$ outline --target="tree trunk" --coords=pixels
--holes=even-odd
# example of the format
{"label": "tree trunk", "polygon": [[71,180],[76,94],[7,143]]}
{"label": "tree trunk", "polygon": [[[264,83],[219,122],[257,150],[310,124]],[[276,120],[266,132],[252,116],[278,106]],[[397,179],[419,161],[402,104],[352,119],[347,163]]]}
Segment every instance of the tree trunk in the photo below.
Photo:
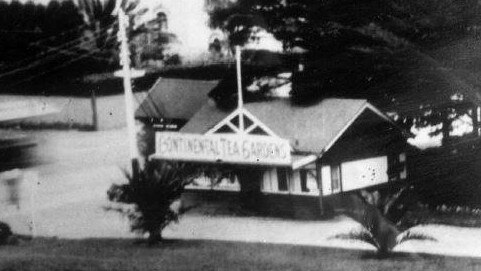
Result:
{"label": "tree trunk", "polygon": [[95,91],[95,89],[92,89],[91,92],[91,97],[92,115],[92,128],[94,131],[98,131],[99,127],[98,126],[98,120],[97,105],[97,101]]}
{"label": "tree trunk", "polygon": [[149,231],[148,244],[151,245],[155,245],[161,243],[162,239],[162,236],[161,229],[155,229],[157,230],[153,230]]}

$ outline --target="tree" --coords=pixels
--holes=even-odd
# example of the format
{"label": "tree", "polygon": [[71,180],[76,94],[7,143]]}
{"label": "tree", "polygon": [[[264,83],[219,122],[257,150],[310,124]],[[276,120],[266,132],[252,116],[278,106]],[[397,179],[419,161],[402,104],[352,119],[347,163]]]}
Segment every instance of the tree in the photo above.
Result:
{"label": "tree", "polygon": [[133,204],[135,208],[125,210],[122,208],[110,208],[127,215],[131,222],[131,227],[132,231],[143,233],[148,233],[148,240],[149,244],[155,244],[162,241],[162,230],[172,222],[178,221],[179,217],[186,209],[181,206],[179,200],[185,186],[190,183],[197,174],[197,168],[184,164],[153,160],[148,162],[142,170],[137,178],[133,178],[129,173],[124,174],[128,180],[128,184],[119,185],[115,184],[111,186],[107,193],[110,201],[127,204]]}
{"label": "tree", "polygon": [[180,60],[178,53],[173,50],[172,46],[179,42],[177,37],[175,34],[168,31],[168,23],[167,16],[164,12],[160,11],[155,18],[139,26],[133,33],[131,42],[135,56],[135,61],[137,66],[145,66],[149,61],[160,62],[160,65],[171,64],[179,64]]}
{"label": "tree", "polygon": [[[368,99],[383,109],[393,110],[403,99],[410,108],[394,109],[400,123],[409,130],[413,124],[421,126],[444,124],[443,133],[448,136],[451,123],[466,112],[466,104],[453,101],[451,97],[464,91],[471,92],[475,91],[457,84],[458,80],[451,75],[449,81],[455,81],[459,89],[453,89],[446,80],[442,89],[447,91],[435,103],[422,99],[418,99],[415,95],[423,95],[424,90],[407,94],[399,87],[381,87],[387,85],[403,84],[407,79],[413,82],[436,81],[447,73],[435,74],[427,70],[440,71],[441,65],[431,63],[437,61],[431,58],[429,66],[422,62],[430,58],[426,51],[443,45],[452,40],[468,35],[480,25],[479,11],[481,6],[477,1],[471,0],[460,1],[444,0],[438,1],[430,0],[414,1],[392,0],[387,1],[373,0],[361,2],[350,0],[328,1],[274,0],[265,1],[255,0],[239,0],[228,5],[226,1],[213,6],[210,13],[211,26],[221,28],[228,33],[232,45],[241,45],[249,40],[257,26],[272,32],[276,38],[283,42],[285,53],[305,52],[294,60],[305,67],[302,71],[294,71],[292,78],[292,102],[301,105],[314,103],[326,97],[340,97]],[[410,73],[418,64],[423,66],[424,70],[414,76]],[[473,100],[467,94],[463,93],[466,100]],[[405,95],[412,95],[407,101]],[[223,96],[234,101],[235,98]]]}
{"label": "tree", "polygon": [[[228,31],[230,35],[238,37],[248,37],[242,34],[252,30],[252,26],[260,26],[271,32],[280,40],[284,42],[286,49],[298,46],[302,46],[311,51],[326,48],[325,45],[332,41],[344,36],[341,32],[347,30],[361,30],[374,24],[383,29],[417,44],[437,42],[441,42],[448,37],[456,36],[468,33],[470,27],[480,23],[480,19],[477,15],[480,7],[477,1],[471,0],[458,1],[446,0],[437,1],[433,0],[410,1],[396,0],[383,1],[377,0],[372,0],[361,2],[351,0],[331,1],[277,0],[263,1],[259,0],[238,0],[229,4],[224,3],[217,3],[210,8],[211,26],[220,27]],[[362,33],[367,37],[373,37],[381,33]],[[231,39],[243,43],[246,39]],[[339,50],[344,50],[342,46]]]}
{"label": "tree", "polygon": [[[86,49],[91,50],[97,50],[105,54],[116,62],[117,56],[116,39],[116,35],[118,27],[116,24],[117,18],[113,12],[115,8],[117,0],[79,0],[79,8],[83,17],[84,23],[87,27],[87,31],[85,31],[84,35],[86,39],[94,42],[88,44],[93,44],[96,46]],[[129,34],[135,33],[133,29],[135,17],[142,15],[148,10],[146,9],[138,9],[139,0],[132,1],[126,0],[121,0],[121,8],[125,11],[129,18],[130,22]]]}

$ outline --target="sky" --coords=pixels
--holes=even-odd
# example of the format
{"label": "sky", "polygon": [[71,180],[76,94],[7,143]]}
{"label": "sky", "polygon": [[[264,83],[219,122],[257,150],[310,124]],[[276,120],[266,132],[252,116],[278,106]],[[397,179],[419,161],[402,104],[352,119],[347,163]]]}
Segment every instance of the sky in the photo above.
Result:
{"label": "sky", "polygon": [[204,52],[207,52],[209,40],[213,30],[208,27],[208,15],[204,9],[204,0],[141,0],[141,5],[152,9],[150,16],[154,17],[157,9],[160,5],[164,8],[167,15],[169,31],[175,33],[182,44],[180,50],[180,54],[185,57],[193,57]]}
{"label": "sky", "polygon": [[[151,9],[151,13],[145,14],[148,16],[154,17],[158,7],[163,6],[168,18],[169,31],[175,33],[182,44],[181,48],[179,48],[181,56],[193,56],[207,51],[209,38],[213,31],[208,26],[208,15],[204,9],[204,0],[140,0],[140,4],[139,7],[147,7]],[[48,4],[49,0],[33,0],[35,3]],[[25,2],[28,0],[23,0],[20,2]]]}
{"label": "sky", "polygon": [[[145,15],[145,19],[154,18],[157,12],[161,10],[167,14],[169,31],[177,35],[181,45],[178,49],[178,53],[186,60],[196,59],[203,54],[207,53],[210,38],[215,30],[209,28],[208,23],[209,17],[207,13],[204,9],[204,0],[140,0],[139,8],[147,7],[151,10]],[[274,51],[282,51],[282,43],[274,38],[273,35],[265,31],[260,31],[258,39],[255,43],[246,45],[246,48],[253,49],[264,49]],[[33,0],[37,3],[48,4],[49,0]]]}

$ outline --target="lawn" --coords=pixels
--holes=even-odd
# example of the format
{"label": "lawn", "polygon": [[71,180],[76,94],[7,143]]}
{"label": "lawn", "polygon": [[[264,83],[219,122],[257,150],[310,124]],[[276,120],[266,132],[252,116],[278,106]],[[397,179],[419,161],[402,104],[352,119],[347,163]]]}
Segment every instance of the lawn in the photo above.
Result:
{"label": "lawn", "polygon": [[155,247],[148,247],[144,244],[140,244],[128,239],[103,239],[69,240],[40,238],[30,241],[22,241],[20,245],[0,247],[0,270],[392,270],[481,270],[481,259],[473,258],[450,257],[421,254],[394,254],[392,258],[386,259],[376,259],[372,251],[362,251],[315,247],[215,241],[183,240],[168,240],[163,245]]}

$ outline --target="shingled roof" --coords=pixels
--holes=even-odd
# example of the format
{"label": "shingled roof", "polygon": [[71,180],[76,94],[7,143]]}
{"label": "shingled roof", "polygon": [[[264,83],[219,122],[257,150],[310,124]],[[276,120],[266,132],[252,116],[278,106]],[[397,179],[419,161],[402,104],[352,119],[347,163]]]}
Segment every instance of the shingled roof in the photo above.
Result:
{"label": "shingled roof", "polygon": [[[315,153],[320,153],[331,145],[350,125],[362,112],[367,109],[373,111],[383,118],[389,120],[365,100],[357,99],[326,99],[314,105],[302,107],[294,105],[287,99],[277,99],[268,101],[249,103],[244,105],[245,109],[255,116],[260,121],[274,132],[277,136],[289,140],[293,148],[298,152]],[[219,110],[215,105],[209,104],[205,104],[190,120],[179,132],[203,134],[207,132],[232,112]]]}
{"label": "shingled roof", "polygon": [[160,78],[149,91],[146,97],[137,109],[135,113],[135,118],[152,118],[159,119],[163,118],[170,119],[183,119],[188,120],[208,101],[208,94],[218,83],[218,81],[208,81],[196,80],[180,79]]}

